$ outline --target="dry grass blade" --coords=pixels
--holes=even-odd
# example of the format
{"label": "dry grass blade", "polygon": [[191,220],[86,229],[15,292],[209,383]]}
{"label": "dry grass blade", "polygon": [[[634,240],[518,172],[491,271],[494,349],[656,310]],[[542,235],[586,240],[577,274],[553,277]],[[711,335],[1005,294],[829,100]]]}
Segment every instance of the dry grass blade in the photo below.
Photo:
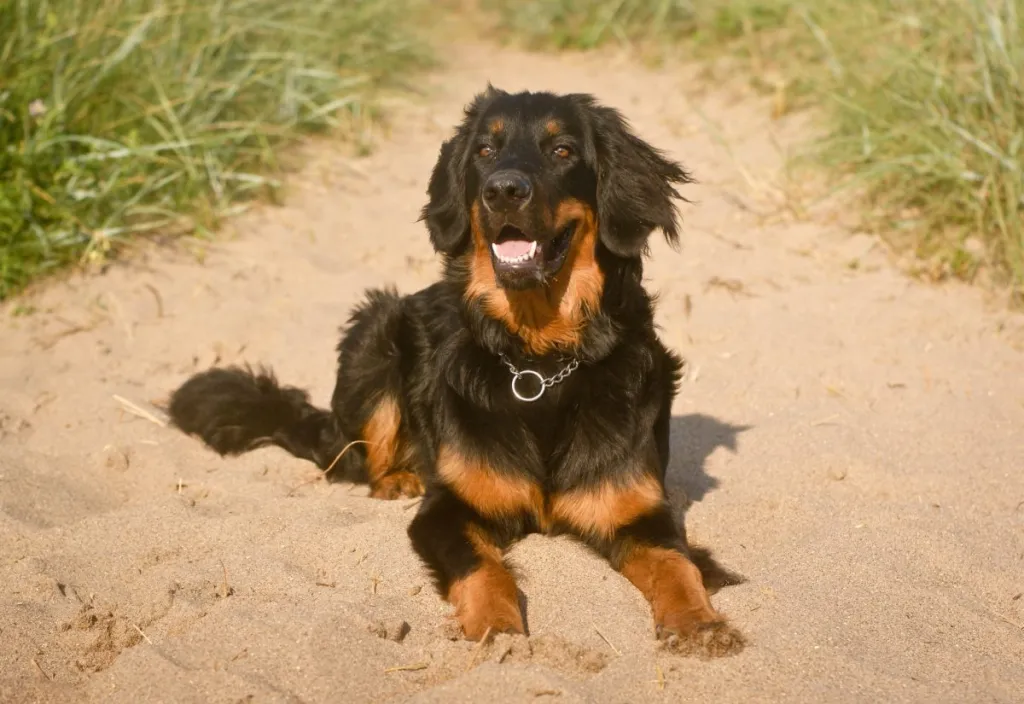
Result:
{"label": "dry grass blade", "polygon": [[228,579],[228,573],[223,560],[219,560],[222,569],[223,579],[220,589],[221,595],[222,598],[226,598],[232,594],[234,590],[230,587]]}
{"label": "dry grass blade", "polygon": [[31,658],[31,662],[42,676],[46,679],[52,681],[53,678],[46,672],[35,658]]}
{"label": "dry grass blade", "polygon": [[1008,617],[994,610],[987,607],[984,607],[988,613],[1002,621],[1016,628],[1016,629],[1024,631],[1024,624],[1011,619]]}
{"label": "dry grass blade", "polygon": [[489,626],[485,631],[483,635],[480,640],[474,648],[474,651],[479,651],[483,649],[489,643],[492,633],[492,627]]}
{"label": "dry grass blade", "polygon": [[150,283],[143,283],[144,287],[153,295],[157,309],[157,318],[164,318],[165,313],[163,299],[158,289]]}
{"label": "dry grass blade", "polygon": [[324,474],[318,474],[311,478],[303,481],[293,487],[286,493],[286,497],[290,498],[295,496],[296,492],[300,489],[304,487],[324,480]]}
{"label": "dry grass blade", "polygon": [[736,279],[728,279],[717,276],[714,276],[705,282],[705,292],[709,291],[714,288],[719,288],[725,290],[733,296],[741,295],[747,297],[755,297],[746,288],[745,284],[741,281]]}
{"label": "dry grass blade", "polygon": [[356,440],[348,443],[342,449],[335,457],[327,468],[323,472],[323,476],[327,476],[335,467],[340,460],[350,448],[358,444],[370,444],[366,441]]}
{"label": "dry grass blade", "polygon": [[666,679],[663,671],[659,663],[655,665],[656,671],[656,675],[657,677],[656,682],[658,686],[658,689],[664,691],[666,683]]}
{"label": "dry grass blade", "polygon": [[617,656],[621,656],[623,654],[619,650],[595,625],[594,629],[597,634],[613,651]]}
{"label": "dry grass blade", "polygon": [[383,673],[387,674],[397,672],[416,671],[423,670],[428,668],[428,663],[416,663],[414,664],[397,666],[384,669]]}
{"label": "dry grass blade", "polygon": [[118,401],[122,405],[123,409],[131,414],[149,421],[161,427],[168,427],[167,421],[144,409],[127,399],[118,395],[113,395],[114,400]]}
{"label": "dry grass blade", "polygon": [[152,642],[145,632],[136,624],[132,624],[132,626],[147,643],[151,645],[153,644]]}

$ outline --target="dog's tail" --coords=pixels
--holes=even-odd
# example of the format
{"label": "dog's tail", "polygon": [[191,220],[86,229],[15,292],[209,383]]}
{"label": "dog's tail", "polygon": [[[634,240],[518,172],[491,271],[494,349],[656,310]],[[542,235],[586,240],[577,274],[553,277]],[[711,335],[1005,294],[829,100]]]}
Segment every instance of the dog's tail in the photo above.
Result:
{"label": "dog's tail", "polygon": [[183,432],[200,437],[210,448],[222,455],[238,455],[260,447],[276,445],[296,456],[316,463],[322,469],[326,469],[334,458],[342,437],[331,412],[317,408],[309,403],[307,393],[301,389],[280,385],[271,371],[264,369],[255,372],[248,368],[233,367],[212,369],[192,376],[172,394],[168,408],[172,423]]}

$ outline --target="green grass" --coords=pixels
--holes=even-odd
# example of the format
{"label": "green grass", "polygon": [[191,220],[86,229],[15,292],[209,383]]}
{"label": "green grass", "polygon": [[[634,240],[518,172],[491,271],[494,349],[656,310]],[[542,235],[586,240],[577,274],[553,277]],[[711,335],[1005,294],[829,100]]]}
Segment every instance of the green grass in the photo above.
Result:
{"label": "green grass", "polygon": [[30,281],[70,263],[104,257],[130,238],[148,233],[204,230],[241,201],[268,193],[281,148],[301,134],[375,118],[374,99],[382,90],[401,86],[401,78],[428,60],[424,48],[410,28],[417,0],[109,0],[0,0],[0,300]]}
{"label": "green grass", "polygon": [[593,0],[528,0],[524,2],[509,0],[482,0],[483,9],[496,10],[505,29],[524,40],[533,48],[592,49],[610,40],[629,42],[650,40],[673,41],[692,34],[694,26],[694,17],[690,3],[679,0],[631,0],[608,2],[600,2]]}
{"label": "green grass", "polygon": [[790,92],[823,109],[828,135],[812,150],[821,162],[862,188],[868,199],[864,220],[893,242],[940,266],[931,271],[971,279],[983,267],[1020,288],[1024,286],[1024,0],[748,0],[482,0],[484,7],[495,11],[507,33],[535,47],[588,49],[618,41],[642,49],[687,48],[695,55],[725,53],[746,59],[752,73],[781,74]]}

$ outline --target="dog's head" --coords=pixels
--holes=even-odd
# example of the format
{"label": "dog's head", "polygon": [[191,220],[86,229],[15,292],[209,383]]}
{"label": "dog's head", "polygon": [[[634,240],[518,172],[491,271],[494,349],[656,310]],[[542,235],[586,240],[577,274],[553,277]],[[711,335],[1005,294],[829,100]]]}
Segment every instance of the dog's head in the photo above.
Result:
{"label": "dog's head", "polygon": [[513,292],[551,284],[572,258],[571,252],[587,237],[618,257],[632,259],[644,254],[651,231],[659,227],[670,242],[677,241],[675,185],[690,182],[685,170],[635,135],[618,111],[597,104],[592,96],[581,94],[556,95],[544,92],[512,94],[489,87],[466,108],[465,117],[452,138],[444,143],[428,184],[429,200],[422,213],[435,249],[452,258],[471,250],[480,259],[486,250],[497,286]]}

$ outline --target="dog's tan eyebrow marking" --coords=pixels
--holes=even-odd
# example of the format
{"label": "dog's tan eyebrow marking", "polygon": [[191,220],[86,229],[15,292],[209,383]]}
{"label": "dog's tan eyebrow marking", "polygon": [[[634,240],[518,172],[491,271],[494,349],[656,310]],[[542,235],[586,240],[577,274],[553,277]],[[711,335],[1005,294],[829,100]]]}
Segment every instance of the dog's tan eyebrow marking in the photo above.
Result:
{"label": "dog's tan eyebrow marking", "polygon": [[503,132],[505,127],[503,118],[499,117],[492,120],[489,124],[489,132],[493,135],[497,135]]}
{"label": "dog's tan eyebrow marking", "polygon": [[549,119],[546,124],[545,128],[548,134],[553,137],[559,135],[562,130],[562,125],[558,120],[554,119]]}

